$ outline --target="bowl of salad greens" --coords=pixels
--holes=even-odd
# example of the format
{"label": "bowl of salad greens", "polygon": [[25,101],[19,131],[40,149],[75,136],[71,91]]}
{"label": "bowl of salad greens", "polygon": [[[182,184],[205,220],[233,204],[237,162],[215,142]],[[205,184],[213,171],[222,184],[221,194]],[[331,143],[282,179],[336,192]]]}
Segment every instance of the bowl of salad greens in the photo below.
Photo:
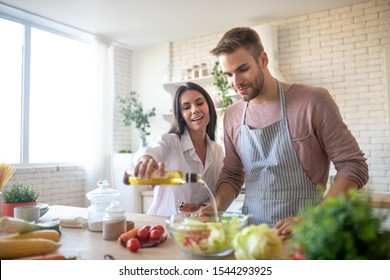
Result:
{"label": "bowl of salad greens", "polygon": [[246,226],[248,225],[248,221],[249,215],[229,212],[219,212],[216,216],[213,211],[202,216],[194,213],[183,213],[171,216],[166,219],[167,228],[170,236],[181,249],[182,251],[191,256],[205,258],[216,258],[226,256],[233,252],[233,248],[232,243],[234,236]]}

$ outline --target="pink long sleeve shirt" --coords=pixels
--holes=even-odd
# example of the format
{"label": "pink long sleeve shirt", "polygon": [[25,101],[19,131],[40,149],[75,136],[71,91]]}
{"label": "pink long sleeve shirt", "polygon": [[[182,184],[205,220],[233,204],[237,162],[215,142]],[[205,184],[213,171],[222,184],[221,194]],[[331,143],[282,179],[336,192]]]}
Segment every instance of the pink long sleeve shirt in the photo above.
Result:
{"label": "pink long sleeve shirt", "polygon": [[[325,187],[327,183],[331,160],[337,172],[336,177],[341,176],[352,180],[358,184],[359,188],[363,187],[368,181],[368,168],[364,154],[361,150],[355,138],[351,133],[342,118],[338,107],[327,90],[323,88],[297,84],[293,84],[285,94],[287,117],[291,139],[298,158],[306,174],[315,185],[320,184]],[[224,135],[225,155],[224,164],[217,185],[223,182],[228,182],[234,187],[237,196],[244,182],[244,172],[239,149],[245,148],[239,146],[239,135],[244,109],[246,102],[238,101],[228,108],[224,116]],[[281,119],[279,98],[262,104],[249,104],[246,116],[246,124],[251,128],[263,128]]]}

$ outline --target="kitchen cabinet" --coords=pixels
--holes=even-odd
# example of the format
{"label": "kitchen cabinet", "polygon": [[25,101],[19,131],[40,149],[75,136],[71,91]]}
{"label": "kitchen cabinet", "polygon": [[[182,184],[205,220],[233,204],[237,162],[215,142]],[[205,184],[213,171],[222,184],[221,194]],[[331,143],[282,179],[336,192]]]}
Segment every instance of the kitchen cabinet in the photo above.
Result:
{"label": "kitchen cabinet", "polygon": [[133,169],[133,153],[114,153],[111,157],[111,183],[112,187],[117,189],[120,193],[118,200],[125,210],[129,212],[141,213],[142,211],[141,191],[148,188],[148,186],[138,186],[136,187],[129,185],[124,184],[123,181],[124,171]]}
{"label": "kitchen cabinet", "polygon": [[153,201],[153,198],[154,194],[153,190],[145,190],[141,192],[142,202],[142,213],[146,213],[150,207]]}

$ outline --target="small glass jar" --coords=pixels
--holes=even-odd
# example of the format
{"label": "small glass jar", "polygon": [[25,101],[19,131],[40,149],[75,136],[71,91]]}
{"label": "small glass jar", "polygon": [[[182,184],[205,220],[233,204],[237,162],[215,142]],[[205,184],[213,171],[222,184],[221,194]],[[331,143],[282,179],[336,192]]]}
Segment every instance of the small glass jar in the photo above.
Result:
{"label": "small glass jar", "polygon": [[198,65],[194,65],[192,69],[192,78],[194,79],[199,78],[199,67]]}
{"label": "small glass jar", "polygon": [[127,228],[126,218],[124,214],[124,210],[118,201],[115,200],[111,202],[110,206],[106,208],[105,213],[103,220],[103,239],[108,240],[117,240],[122,233],[126,232]]}
{"label": "small glass jar", "polygon": [[187,69],[186,71],[185,80],[190,80],[192,77],[192,69]]}
{"label": "small glass jar", "polygon": [[206,63],[202,63],[201,65],[200,72],[200,77],[206,77],[208,74],[207,64]]}

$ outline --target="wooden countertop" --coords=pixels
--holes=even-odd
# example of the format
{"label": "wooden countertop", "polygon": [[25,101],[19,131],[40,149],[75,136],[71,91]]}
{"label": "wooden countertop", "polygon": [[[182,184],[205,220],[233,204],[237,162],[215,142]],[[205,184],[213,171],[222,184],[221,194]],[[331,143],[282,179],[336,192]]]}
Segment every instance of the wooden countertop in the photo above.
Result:
{"label": "wooden countertop", "polygon": [[[75,256],[79,259],[88,260],[103,260],[105,255],[109,254],[118,260],[184,260],[191,260],[198,259],[184,253],[180,249],[169,236],[164,242],[156,247],[142,248],[136,253],[132,253],[122,246],[116,241],[108,241],[103,239],[101,232],[92,232],[86,228],[70,228],[62,227],[61,231],[62,233],[60,241],[63,245],[56,252],[67,257]],[[71,218],[80,217],[87,218],[88,213],[86,208],[57,205],[49,206],[49,210],[47,214],[40,218],[40,222],[50,221],[57,218]],[[165,227],[165,217],[153,216],[144,214],[132,213],[126,213],[127,220],[133,221],[136,227],[141,227],[145,225],[155,225],[160,224]],[[225,259],[230,260],[234,259],[234,255],[232,252],[229,256],[217,259]],[[285,246],[286,251],[282,255],[288,257],[288,246]]]}
{"label": "wooden countertop", "polygon": [[371,196],[371,206],[377,208],[390,208],[390,193],[372,193]]}

